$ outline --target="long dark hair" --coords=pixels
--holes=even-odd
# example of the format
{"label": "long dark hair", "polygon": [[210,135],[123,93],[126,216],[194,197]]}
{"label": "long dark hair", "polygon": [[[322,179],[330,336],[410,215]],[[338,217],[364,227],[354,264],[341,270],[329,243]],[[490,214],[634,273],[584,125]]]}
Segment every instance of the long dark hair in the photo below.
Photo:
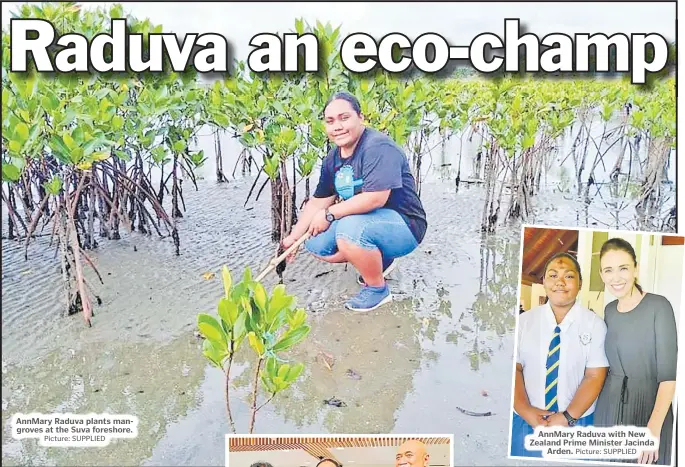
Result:
{"label": "long dark hair", "polygon": [[[634,262],[634,266],[637,267],[637,259],[635,251],[631,244],[627,241],[623,239],[619,238],[613,238],[606,241],[602,246],[600,252],[600,260],[607,252],[612,251],[623,251],[629,254]],[[634,285],[641,294],[644,294],[642,287],[638,283],[637,279],[635,279]]]}

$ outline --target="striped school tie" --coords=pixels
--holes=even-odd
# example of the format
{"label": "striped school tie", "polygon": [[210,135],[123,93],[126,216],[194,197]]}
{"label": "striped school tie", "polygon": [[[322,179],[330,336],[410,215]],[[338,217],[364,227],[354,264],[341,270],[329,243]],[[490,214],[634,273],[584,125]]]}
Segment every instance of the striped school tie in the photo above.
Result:
{"label": "striped school tie", "polygon": [[557,396],[557,388],[559,368],[560,344],[560,328],[556,326],[549,348],[546,365],[547,373],[546,371],[545,410],[556,412],[558,411]]}

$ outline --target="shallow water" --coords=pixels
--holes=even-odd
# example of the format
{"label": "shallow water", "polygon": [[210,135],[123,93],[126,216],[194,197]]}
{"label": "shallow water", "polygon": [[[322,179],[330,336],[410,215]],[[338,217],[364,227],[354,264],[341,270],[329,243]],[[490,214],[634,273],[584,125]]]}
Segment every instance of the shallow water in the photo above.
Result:
{"label": "shallow water", "polygon": [[[117,241],[101,240],[101,248],[90,253],[106,284],[100,286],[92,273],[87,274],[103,304],[95,307],[94,328],[85,327],[80,316],[62,317],[60,272],[45,236],[29,247],[29,262],[24,262],[20,243],[3,241],[3,344],[3,465],[141,465],[221,465],[224,461],[224,435],[229,429],[225,411],[223,374],[206,363],[194,332],[197,313],[214,311],[223,291],[219,275],[208,281],[201,274],[216,272],[226,263],[236,277],[247,266],[260,271],[271,257],[268,189],[259,201],[242,208],[251,180],[247,179],[221,184],[203,181],[198,192],[187,188],[184,194],[189,211],[179,222],[182,254],[176,258],[171,240],[130,234]],[[400,260],[390,282],[396,301],[367,315],[343,311],[342,302],[358,290],[353,269],[318,262],[303,254],[285,270],[285,285],[307,309],[312,328],[311,336],[293,350],[290,357],[307,365],[300,381],[257,414],[256,433],[454,433],[458,463],[501,465],[507,452],[514,330],[518,303],[516,295],[520,229],[516,225],[500,227],[500,234],[483,239],[479,231],[484,192],[479,188],[455,190],[451,183],[426,184],[422,195],[431,225],[422,246],[408,257]],[[40,448],[35,440],[11,440],[7,421],[14,412],[49,411],[130,413],[140,418],[138,439],[116,441],[106,448],[90,449]],[[249,389],[254,364],[241,355],[234,364],[232,406],[239,433],[247,433]],[[535,221],[553,225],[576,225],[577,205],[551,193],[537,201]],[[346,407],[332,407],[322,403],[333,396],[345,401]],[[320,361],[323,352],[335,359],[330,369]],[[456,408],[492,414],[472,418]],[[601,208],[592,213],[608,223],[611,219]],[[264,282],[269,290],[277,281],[273,273]],[[357,373],[362,379],[348,377],[348,369]]]}
{"label": "shallow water", "polygon": [[[453,180],[459,172],[461,179],[484,179],[483,167],[476,164],[475,160],[478,152],[483,150],[483,137],[468,127],[461,132],[453,134],[443,143],[439,134],[432,134],[428,142],[423,146],[424,152],[422,159],[422,180],[436,180],[447,173]],[[620,142],[614,144],[622,123],[618,115],[609,121],[605,127],[596,117],[589,123],[592,137],[599,148],[589,143],[581,182],[586,183],[590,174],[590,170],[594,165],[594,180],[599,184],[608,182],[612,169],[623,152],[623,158],[620,168],[622,176],[630,175],[630,181],[642,181],[643,174],[638,161],[645,161],[648,154],[648,147],[644,140],[637,145],[637,151],[632,150],[627,145],[623,146]],[[551,188],[569,189],[571,193],[576,193],[576,168],[573,153],[573,144],[581,129],[581,123],[576,122],[559,137],[549,153],[535,155],[544,158],[543,184]],[[203,166],[198,169],[198,176],[214,180],[216,171],[215,138],[211,127],[205,126],[198,131],[196,141],[191,147],[195,150],[203,150],[207,159]],[[243,149],[240,143],[227,132],[220,132],[219,136],[223,157],[223,171],[228,177],[241,176],[243,163],[239,162],[237,156]],[[665,176],[670,182],[675,183],[676,175],[676,152],[674,148],[669,157]],[[253,167],[253,173],[257,172],[257,165],[261,166],[262,160],[258,151],[253,151],[252,155],[257,163]],[[593,199],[596,193],[590,192]],[[578,151],[578,158],[583,155]],[[606,139],[601,138],[606,133]]]}

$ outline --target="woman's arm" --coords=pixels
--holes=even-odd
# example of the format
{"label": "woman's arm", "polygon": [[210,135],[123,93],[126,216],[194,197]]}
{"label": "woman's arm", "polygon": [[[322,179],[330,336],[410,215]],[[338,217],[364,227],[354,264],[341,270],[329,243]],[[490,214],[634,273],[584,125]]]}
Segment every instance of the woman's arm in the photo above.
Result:
{"label": "woman's arm", "polygon": [[545,420],[541,417],[553,414],[553,412],[548,411],[535,407],[530,404],[525,385],[525,381],[523,375],[523,368],[521,364],[517,362],[516,369],[516,373],[514,393],[514,409],[530,426],[534,428],[537,426],[546,424]]}
{"label": "woman's arm", "polygon": [[[660,438],[662,427],[674,397],[675,391],[677,348],[677,339],[675,317],[671,304],[665,297],[657,296],[658,302],[654,304],[656,347],[657,380],[659,384],[655,404],[648,422],[648,428],[655,437]],[[658,456],[658,451],[644,453],[641,460],[648,462],[652,461],[651,456]]]}
{"label": "woman's arm", "polygon": [[336,219],[355,214],[361,214],[369,212],[379,208],[383,207],[386,203],[390,194],[390,190],[383,190],[385,191],[369,192],[362,192],[348,199],[330,207],[329,211]]}
{"label": "woman's arm", "polygon": [[597,399],[603,386],[609,368],[603,367],[598,368],[586,368],[583,379],[567,409],[568,413],[575,418],[581,418],[583,415]]}
{"label": "woman's arm", "polygon": [[[667,413],[672,402],[675,391],[675,381],[664,381],[659,384],[655,405],[649,420],[647,427],[653,436],[660,440],[662,427]],[[643,464],[651,464],[656,462],[659,457],[659,449],[641,451],[638,463]]]}
{"label": "woman's arm", "polygon": [[[605,343],[607,331],[607,325],[600,317],[594,317],[595,322],[592,331],[586,363],[586,367],[583,379],[566,409],[571,416],[577,419],[582,418],[585,413],[589,408],[597,399],[603,387],[608,370],[609,364],[605,350]],[[549,425],[568,426],[568,419],[561,413],[556,414],[549,418]]]}
{"label": "woman's arm", "polygon": [[675,316],[671,304],[665,297],[657,296],[660,303],[656,303],[654,307],[655,313],[655,326],[654,330],[656,338],[657,381],[659,385],[655,405],[649,420],[649,427],[657,430],[654,434],[658,436],[675,393],[677,350],[677,340]]}
{"label": "woman's arm", "polygon": [[310,197],[304,208],[299,216],[298,221],[291,231],[288,241],[283,244],[286,248],[308,231],[310,225],[316,214],[333,205],[335,201],[336,196],[329,196],[331,197],[322,198]]}
{"label": "woman's arm", "polygon": [[648,423],[648,427],[653,434],[658,437],[661,431],[665,419],[674,397],[676,384],[676,381],[664,381],[659,384],[656,400],[654,407]]}

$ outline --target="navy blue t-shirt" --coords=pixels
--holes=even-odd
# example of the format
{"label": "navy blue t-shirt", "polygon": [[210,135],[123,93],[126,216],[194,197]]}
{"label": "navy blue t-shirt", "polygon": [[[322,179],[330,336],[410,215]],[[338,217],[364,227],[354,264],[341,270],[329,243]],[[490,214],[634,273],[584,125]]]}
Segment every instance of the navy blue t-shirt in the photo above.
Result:
{"label": "navy blue t-shirt", "polygon": [[415,180],[411,172],[407,158],[402,149],[388,136],[372,128],[365,128],[352,156],[346,159],[341,158],[339,147],[334,147],[323,160],[319,182],[314,193],[314,197],[325,198],[338,194],[342,199],[348,199],[358,193],[375,191],[392,190],[384,207],[397,211],[404,219],[419,244],[423,240],[427,227],[426,215],[416,190]]}

